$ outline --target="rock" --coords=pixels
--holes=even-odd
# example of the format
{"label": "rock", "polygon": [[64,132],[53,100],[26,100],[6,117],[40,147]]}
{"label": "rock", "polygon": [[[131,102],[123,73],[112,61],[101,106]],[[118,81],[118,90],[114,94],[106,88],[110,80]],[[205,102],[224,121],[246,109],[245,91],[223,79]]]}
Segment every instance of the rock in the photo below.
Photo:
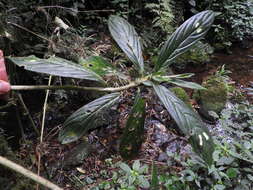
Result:
{"label": "rock", "polygon": [[169,89],[180,99],[187,105],[190,107],[192,106],[190,100],[190,98],[184,89],[180,87],[174,87]]}
{"label": "rock", "polygon": [[159,113],[163,111],[164,108],[162,108],[164,107],[158,104],[157,104],[155,105],[154,106],[154,110]]}
{"label": "rock", "polygon": [[167,154],[163,152],[161,153],[160,153],[157,160],[160,162],[166,162],[168,159],[169,158]]}
{"label": "rock", "polygon": [[218,114],[225,108],[227,100],[228,94],[228,89],[226,84],[222,78],[217,76],[209,76],[202,84],[202,86],[206,88],[208,90],[203,90],[197,91],[195,92],[193,97],[198,103],[200,107],[200,114],[204,116],[206,119],[211,120],[211,121],[215,119],[209,114],[210,111],[214,112]]}
{"label": "rock", "polygon": [[66,155],[63,161],[61,166],[64,168],[67,168],[71,166],[75,166],[81,164],[84,160],[84,159],[88,157],[92,150],[92,149],[91,145],[86,142],[82,142],[78,145]]}

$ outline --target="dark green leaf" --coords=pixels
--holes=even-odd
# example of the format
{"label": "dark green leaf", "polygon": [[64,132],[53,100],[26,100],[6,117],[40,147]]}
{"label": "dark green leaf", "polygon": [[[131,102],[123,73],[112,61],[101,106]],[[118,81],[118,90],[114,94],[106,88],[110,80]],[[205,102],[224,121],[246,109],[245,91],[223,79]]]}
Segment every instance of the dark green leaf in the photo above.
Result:
{"label": "dark green leaf", "polygon": [[139,172],[140,166],[140,161],[139,160],[135,160],[133,164],[133,170],[137,171],[138,172]]}
{"label": "dark green leaf", "polygon": [[207,89],[198,84],[193,82],[190,82],[178,79],[179,78],[187,78],[192,76],[192,75],[190,72],[189,74],[175,75],[168,76],[164,76],[156,75],[152,77],[153,80],[159,82],[159,83],[164,82],[168,82],[182,87],[194,89],[200,90],[204,90]]}
{"label": "dark green leaf", "polygon": [[226,186],[220,184],[216,184],[214,187],[215,190],[222,190],[226,189]]}
{"label": "dark green leaf", "polygon": [[138,94],[135,100],[135,102],[128,119],[123,134],[120,144],[120,148],[119,148],[121,156],[126,159],[130,159],[136,156],[137,155],[142,143],[144,131],[145,113],[145,102]]}
{"label": "dark green leaf", "polygon": [[139,177],[138,175],[138,180],[140,183],[140,187],[145,188],[143,189],[148,189],[150,186],[149,181],[144,177],[146,176],[141,175]]}
{"label": "dark green leaf", "polygon": [[183,53],[189,49],[198,41],[204,37],[204,36],[210,28],[214,20],[215,15],[213,11],[205,11],[201,12],[190,18],[181,25],[171,36],[165,43],[161,50],[160,54],[159,55],[158,60],[155,66],[155,70],[158,71],[163,67],[165,67],[171,64],[173,59],[174,59],[179,55]]}
{"label": "dark green leaf", "polygon": [[193,82],[190,82],[178,79],[174,79],[170,81],[169,82],[171,83],[182,87],[194,89],[200,90],[204,90],[207,89],[198,84]]}
{"label": "dark green leaf", "polygon": [[171,91],[164,87],[160,85],[153,85],[153,87],[160,100],[173,118],[177,124],[180,129],[185,135],[190,137],[190,142],[195,152],[200,155],[205,162],[210,165],[213,161],[212,156],[214,149],[214,144],[207,128],[203,123],[201,119],[197,113],[174,95]]}
{"label": "dark green leaf", "polygon": [[104,124],[107,119],[107,118],[104,117],[104,113],[114,104],[118,101],[119,97],[119,93],[111,93],[113,94],[109,94],[97,99],[82,107],[75,112],[64,122],[62,130],[60,131],[58,139],[63,144],[69,143],[75,141],[88,132],[88,130],[95,128]]}
{"label": "dark green leaf", "polygon": [[138,71],[143,74],[144,68],[144,64],[141,47],[141,43],[140,42],[139,37],[133,26],[130,24],[124,19],[120,17],[116,16],[110,16],[108,23],[109,29],[112,36],[119,46],[133,63]]}
{"label": "dark green leaf", "polygon": [[24,66],[26,70],[53,75],[57,76],[74,78],[81,79],[85,79],[89,80],[102,82],[104,83],[103,79],[97,74],[96,73],[81,66],[70,61],[57,57],[51,57],[48,59],[41,59],[34,56],[30,56],[26,57],[11,57],[7,58],[9,59],[14,63],[19,66]]}
{"label": "dark green leaf", "polygon": [[229,168],[226,172],[226,173],[229,178],[236,178],[237,177],[238,169],[234,168]]}
{"label": "dark green leaf", "polygon": [[129,174],[130,174],[132,170],[131,169],[128,165],[124,163],[120,163],[119,167],[124,171]]}

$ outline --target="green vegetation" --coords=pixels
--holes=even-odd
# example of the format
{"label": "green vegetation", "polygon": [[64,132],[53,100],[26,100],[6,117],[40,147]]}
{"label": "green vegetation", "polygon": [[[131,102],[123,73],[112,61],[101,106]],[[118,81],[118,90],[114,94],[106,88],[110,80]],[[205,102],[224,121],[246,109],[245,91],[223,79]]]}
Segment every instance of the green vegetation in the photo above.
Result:
{"label": "green vegetation", "polygon": [[244,48],[252,48],[253,30],[253,0],[150,0],[108,0],[84,0],[80,1],[66,0],[61,1],[1,0],[0,5],[0,48],[4,52],[11,88],[8,101],[2,100],[0,80],[0,174],[0,189],[12,190],[35,189],[44,189],[21,174],[9,170],[7,162],[2,161],[7,158],[43,177],[34,181],[39,183],[45,179],[65,189],[78,190],[98,190],[108,189],[133,190],[141,189],[160,190],[164,189],[179,190],[253,190],[253,176],[253,127],[253,107],[252,102],[253,86],[251,74],[253,69],[251,51]]}
{"label": "green vegetation", "polygon": [[231,46],[233,42],[237,42],[239,41],[243,43],[247,46],[247,40],[252,38],[253,16],[252,12],[253,4],[252,0],[219,0],[207,1],[209,0],[202,1],[198,0],[194,0],[192,4],[196,6],[193,7],[195,11],[199,11],[207,9],[213,10],[218,15],[214,26],[214,30],[215,34],[212,40],[215,44],[215,48],[225,48]]}
{"label": "green vegetation", "polygon": [[[137,75],[136,79],[132,81],[127,85],[115,88],[107,87],[108,88],[94,87],[76,87],[72,86],[60,87],[52,87],[51,89],[63,88],[68,89],[91,90],[109,92],[115,92],[97,99],[84,106],[75,112],[64,122],[63,127],[59,134],[59,141],[64,144],[76,141],[90,130],[103,125],[106,120],[104,113],[111,107],[118,102],[120,95],[117,91],[122,91],[132,87],[137,87],[143,84],[148,87],[152,87],[155,93],[173,118],[182,132],[190,138],[190,143],[192,143],[195,151],[210,165],[212,161],[208,155],[212,154],[213,148],[213,144],[212,139],[207,129],[202,122],[199,116],[182,101],[175,96],[170,90],[159,84],[165,82],[175,84],[184,87],[203,90],[204,88],[195,83],[181,80],[185,78],[189,78],[193,74],[169,75],[163,71],[169,67],[175,58],[189,49],[205,35],[211,26],[214,19],[214,15],[212,11],[203,11],[189,19],[175,31],[165,43],[162,48],[153,72],[148,74],[144,65],[141,46],[138,35],[133,26],[128,23],[125,19],[117,16],[110,16],[108,23],[110,32],[114,39],[132,63]],[[112,73],[113,69],[98,58],[86,60],[82,67],[69,61],[54,57],[45,60],[37,58],[33,56],[26,57],[8,58],[14,63],[20,66],[25,66],[25,69],[29,70],[58,76],[84,79],[98,82],[105,84],[103,77]],[[134,107],[133,116],[128,117],[127,130],[132,129],[131,123],[143,125],[136,127],[138,132],[144,125],[145,115],[139,113],[144,113],[145,105]],[[131,151],[137,143],[140,148],[139,136],[135,135],[131,137],[138,140],[133,140],[127,146],[123,136],[122,151],[124,155],[132,153],[126,153],[126,150]],[[135,105],[139,105],[143,101],[139,98]],[[204,135],[204,141],[198,141]],[[136,120],[141,117],[142,121]],[[114,74],[120,73],[116,71]]]}
{"label": "green vegetation", "polygon": [[161,0],[161,2],[157,3],[148,3],[146,4],[146,8],[150,9],[152,13],[153,12],[156,15],[152,22],[153,23],[153,27],[159,27],[161,30],[167,34],[171,34],[175,29],[174,28],[175,22],[175,18],[174,14],[173,5],[174,1],[170,0]]}
{"label": "green vegetation", "polygon": [[[208,167],[196,157],[190,157],[186,158],[180,154],[168,152],[167,153],[169,157],[167,163],[161,164],[162,163],[155,164],[157,169],[151,168],[151,164],[145,164],[136,159],[132,166],[122,163],[114,163],[110,160],[109,168],[114,172],[107,172],[104,181],[98,184],[100,185],[91,184],[91,190],[108,189],[122,189],[133,190],[142,187],[152,187],[155,189],[168,189],[179,190],[183,189],[190,190],[211,190],[239,189],[252,190],[253,172],[252,174],[253,152],[253,147],[252,134],[253,130],[252,126],[253,122],[253,106],[246,102],[235,105],[222,111],[221,115],[218,119],[219,126],[213,130],[214,136],[215,150],[212,156],[214,160],[214,163]],[[172,169],[175,164],[177,164],[177,168]],[[157,178],[157,183],[154,183],[154,178]],[[215,130],[222,130],[221,134]]]}

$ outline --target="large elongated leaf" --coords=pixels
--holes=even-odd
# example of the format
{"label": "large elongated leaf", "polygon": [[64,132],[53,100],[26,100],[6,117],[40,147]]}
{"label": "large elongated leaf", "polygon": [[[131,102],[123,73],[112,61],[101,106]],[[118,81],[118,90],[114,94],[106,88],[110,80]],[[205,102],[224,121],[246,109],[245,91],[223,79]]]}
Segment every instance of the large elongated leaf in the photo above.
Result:
{"label": "large elongated leaf", "polygon": [[120,149],[120,153],[122,157],[126,159],[130,159],[136,156],[138,156],[137,155],[142,143],[144,132],[145,112],[145,101],[139,96],[141,95],[137,95],[135,102],[128,119],[124,131],[123,135],[121,138]]}
{"label": "large elongated leaf", "polygon": [[14,63],[19,66],[24,66],[26,70],[52,75],[66,77],[81,79],[85,79],[94,81],[103,82],[104,84],[102,77],[97,74],[91,70],[90,70],[72,62],[58,57],[51,57],[48,59],[41,59],[34,56],[29,56],[27,57],[9,57],[8,59],[12,61]]}
{"label": "large elongated leaf", "polygon": [[170,82],[170,83],[183,87],[193,89],[202,90],[204,90],[207,89],[198,84],[194,82],[190,82],[178,79],[174,79],[168,82]]}
{"label": "large elongated leaf", "polygon": [[175,75],[173,76],[174,75],[168,76],[154,76],[151,78],[155,81],[160,82],[158,83],[165,82],[166,82],[174,84],[182,87],[194,89],[201,90],[207,89],[198,84],[194,82],[190,82],[179,79],[177,78],[188,78],[194,75],[190,73],[188,74]]}
{"label": "large elongated leaf", "polygon": [[63,144],[69,143],[75,141],[88,132],[88,130],[95,128],[102,125],[109,119],[104,117],[109,108],[117,102],[119,98],[119,93],[111,93],[113,94],[109,94],[97,99],[82,107],[75,112],[64,122],[62,130],[60,131],[58,139]]}
{"label": "large elongated leaf", "polygon": [[198,114],[195,112],[182,101],[175,96],[171,91],[164,87],[160,85],[153,85],[153,87],[156,93],[163,104],[175,121],[180,129],[185,135],[190,137],[190,142],[195,152],[199,154],[206,162],[206,163],[211,164],[212,162],[212,154],[214,150],[214,145],[211,137],[207,128],[202,121]]}
{"label": "large elongated leaf", "polygon": [[213,11],[207,10],[208,11],[203,11],[190,18],[181,25],[171,36],[165,43],[160,52],[157,63],[156,62],[155,69],[156,71],[160,70],[163,67],[165,67],[171,64],[173,59],[177,57],[179,55],[183,53],[193,46],[196,42],[203,38],[204,36],[210,28],[214,20],[215,15]]}
{"label": "large elongated leaf", "polygon": [[119,46],[133,63],[137,70],[141,73],[143,73],[144,69],[144,63],[142,54],[141,45],[138,34],[137,33],[132,25],[130,24],[124,19],[120,17],[116,16],[110,16],[108,23],[109,29],[112,36]]}

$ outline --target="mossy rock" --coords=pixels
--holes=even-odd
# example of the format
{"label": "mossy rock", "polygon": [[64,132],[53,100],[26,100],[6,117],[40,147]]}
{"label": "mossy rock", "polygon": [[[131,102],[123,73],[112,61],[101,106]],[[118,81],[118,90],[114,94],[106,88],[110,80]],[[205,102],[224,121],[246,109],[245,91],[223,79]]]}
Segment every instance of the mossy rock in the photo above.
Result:
{"label": "mossy rock", "polygon": [[190,107],[192,107],[190,100],[190,97],[189,96],[183,88],[179,87],[172,87],[174,88],[170,88],[170,92],[171,91],[181,100],[187,105]]}
{"label": "mossy rock", "polygon": [[213,120],[213,117],[209,115],[209,112],[212,111],[218,114],[224,109],[228,98],[228,89],[226,84],[222,78],[220,77],[215,76],[211,76],[205,80],[202,84],[202,86],[206,88],[208,90],[203,90],[197,91],[195,92],[193,97],[198,103],[200,107],[200,112],[206,119]]}

